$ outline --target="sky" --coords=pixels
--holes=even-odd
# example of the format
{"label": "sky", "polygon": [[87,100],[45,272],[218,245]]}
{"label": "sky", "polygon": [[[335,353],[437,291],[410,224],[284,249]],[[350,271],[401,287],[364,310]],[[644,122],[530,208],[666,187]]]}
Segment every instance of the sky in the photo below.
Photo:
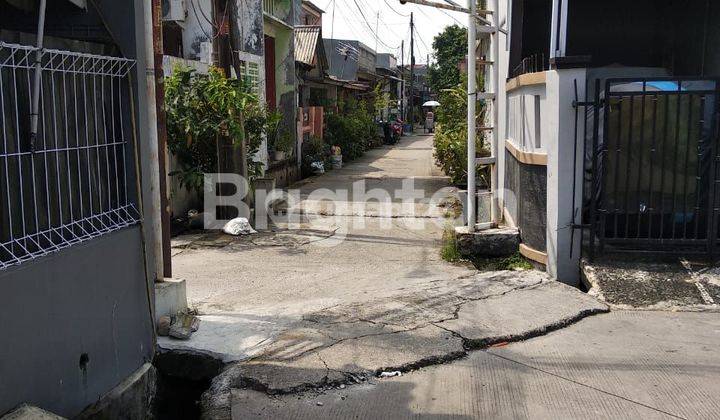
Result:
{"label": "sky", "polygon": [[467,16],[461,13],[408,3],[402,6],[398,0],[309,0],[324,11],[322,32],[324,38],[349,39],[358,40],[378,52],[389,52],[394,54],[400,64],[400,42],[405,39],[405,64],[409,64],[410,34],[409,30],[410,12],[414,13],[415,35],[415,56],[416,64],[427,63],[427,54],[432,54],[432,39],[447,26],[460,23],[466,27]]}

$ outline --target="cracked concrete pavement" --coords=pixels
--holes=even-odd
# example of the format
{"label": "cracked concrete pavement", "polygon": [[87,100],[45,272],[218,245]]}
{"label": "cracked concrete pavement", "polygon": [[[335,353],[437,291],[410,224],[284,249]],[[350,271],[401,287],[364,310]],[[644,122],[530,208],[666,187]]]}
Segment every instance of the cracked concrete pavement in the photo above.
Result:
{"label": "cracked concrete pavement", "polygon": [[539,272],[487,272],[448,281],[437,281],[425,289],[354,305],[345,305],[304,316],[302,322],[277,337],[275,342],[254,358],[231,366],[217,377],[204,399],[205,413],[215,413],[212,418],[226,418],[232,389],[245,387],[268,394],[287,394],[334,386],[360,383],[388,371],[408,372],[427,366],[449,362],[466,356],[469,350],[485,348],[495,344],[523,340],[564,327],[587,316],[608,311],[607,307],[575,289],[557,282],[549,281]]}
{"label": "cracked concrete pavement", "polygon": [[[382,371],[409,371],[466,357],[469,350],[530,338],[571,324],[585,317],[607,311],[607,306],[571,287],[548,280],[544,273],[533,271],[478,272],[470,265],[444,263],[438,255],[444,222],[434,223],[426,216],[443,212],[430,197],[451,196],[454,191],[433,163],[431,136],[407,137],[398,146],[376,149],[342,169],[305,181],[298,186],[309,205],[291,206],[290,211],[302,213],[301,229],[289,229],[280,221],[273,230],[235,239],[218,233],[175,238],[173,263],[175,275],[186,280],[189,302],[200,311],[201,327],[188,341],[159,338],[160,351],[180,350],[209,355],[226,364],[225,370],[213,380],[210,388],[203,396],[203,411],[205,418],[229,418],[233,391],[244,387],[262,395],[296,393],[329,386],[354,386],[371,380]],[[333,208],[319,207],[309,199],[312,188],[342,189],[363,178],[368,188],[385,188],[391,191],[408,178],[416,180],[416,188],[423,188],[423,197],[416,204],[420,217],[408,217],[408,206],[392,206],[392,217],[380,217],[371,206],[368,214],[351,199],[337,215]]]}
{"label": "cracked concrete pavement", "polygon": [[328,386],[290,395],[271,395],[240,387],[231,390],[232,419],[346,419],[369,418],[416,419],[460,419],[483,418],[520,419],[596,419],[600,418],[653,419],[714,419],[720,410],[720,353],[716,350],[720,344],[720,313],[684,313],[637,311],[614,311],[608,314],[590,317],[572,325],[540,337],[476,351],[457,361],[430,367],[387,379],[369,378],[352,387]]}

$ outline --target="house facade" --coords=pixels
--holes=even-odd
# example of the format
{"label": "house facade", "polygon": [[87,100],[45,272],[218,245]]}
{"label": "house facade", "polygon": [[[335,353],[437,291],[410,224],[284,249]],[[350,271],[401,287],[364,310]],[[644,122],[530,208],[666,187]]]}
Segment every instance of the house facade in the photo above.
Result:
{"label": "house facade", "polygon": [[376,73],[379,78],[377,83],[381,83],[381,91],[388,101],[387,105],[381,116],[384,120],[400,118],[400,105],[402,84],[402,80],[396,57],[392,54],[388,53],[378,53],[376,60]]}
{"label": "house facade", "polygon": [[574,0],[515,0],[508,2],[495,0],[500,32],[497,57],[490,56],[487,31],[480,31],[479,65],[492,65],[496,59],[501,82],[494,99],[499,119],[485,125],[497,128],[497,221],[520,228],[522,254],[545,266],[550,276],[575,285],[580,277],[580,258],[592,258],[607,252],[677,252],[713,254],[718,238],[715,161],[718,154],[718,77],[720,73],[720,52],[714,47],[720,39],[720,29],[711,23],[720,19],[720,5],[703,1],[624,1],[597,2]]}
{"label": "house facade", "polygon": [[[236,4],[226,0],[185,0],[164,2],[164,13],[162,17],[163,35],[163,72],[165,76],[170,76],[177,65],[194,69],[197,74],[207,74],[210,66],[219,67],[228,77],[244,79],[263,103],[265,96],[264,65],[263,45],[261,41],[263,34],[263,17],[262,6],[259,0],[237,2]],[[188,191],[182,184],[178,177],[169,175],[177,170],[179,164],[174,156],[166,150],[166,183],[168,187],[168,198],[171,217],[185,217],[189,210],[199,208],[202,201],[193,191]],[[232,153],[237,153],[230,144],[221,144],[223,152],[220,157],[219,167],[224,171],[242,173],[243,169],[234,167],[234,163],[243,159],[233,159]],[[260,148],[254,159],[262,164],[265,169],[268,165],[268,156],[266,142]]]}
{"label": "house facade", "polygon": [[297,90],[298,86],[295,59],[295,26],[299,17],[301,0],[263,0],[263,37],[265,80],[265,100],[269,110],[279,112],[282,116],[281,131],[292,137],[294,147],[292,152],[282,159],[269,159],[265,175],[276,179],[276,186],[286,186],[300,178],[300,139],[297,132],[298,104]]}

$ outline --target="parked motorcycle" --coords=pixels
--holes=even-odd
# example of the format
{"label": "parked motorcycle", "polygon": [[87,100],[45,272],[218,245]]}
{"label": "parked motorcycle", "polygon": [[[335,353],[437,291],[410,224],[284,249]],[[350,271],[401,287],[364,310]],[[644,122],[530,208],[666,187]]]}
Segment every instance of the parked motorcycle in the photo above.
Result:
{"label": "parked motorcycle", "polygon": [[395,144],[399,142],[400,138],[402,135],[402,122],[398,120],[397,120],[390,123],[391,139],[391,144]]}

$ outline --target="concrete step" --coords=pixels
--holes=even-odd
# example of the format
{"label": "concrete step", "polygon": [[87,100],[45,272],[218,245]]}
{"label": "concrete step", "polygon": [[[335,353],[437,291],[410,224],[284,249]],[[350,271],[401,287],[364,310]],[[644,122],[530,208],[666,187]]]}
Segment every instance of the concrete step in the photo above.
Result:
{"label": "concrete step", "polygon": [[514,254],[518,252],[520,241],[519,231],[515,228],[505,227],[501,227],[477,231],[470,233],[466,227],[458,227],[455,229],[459,251],[462,256],[467,258],[488,257],[506,257]]}

